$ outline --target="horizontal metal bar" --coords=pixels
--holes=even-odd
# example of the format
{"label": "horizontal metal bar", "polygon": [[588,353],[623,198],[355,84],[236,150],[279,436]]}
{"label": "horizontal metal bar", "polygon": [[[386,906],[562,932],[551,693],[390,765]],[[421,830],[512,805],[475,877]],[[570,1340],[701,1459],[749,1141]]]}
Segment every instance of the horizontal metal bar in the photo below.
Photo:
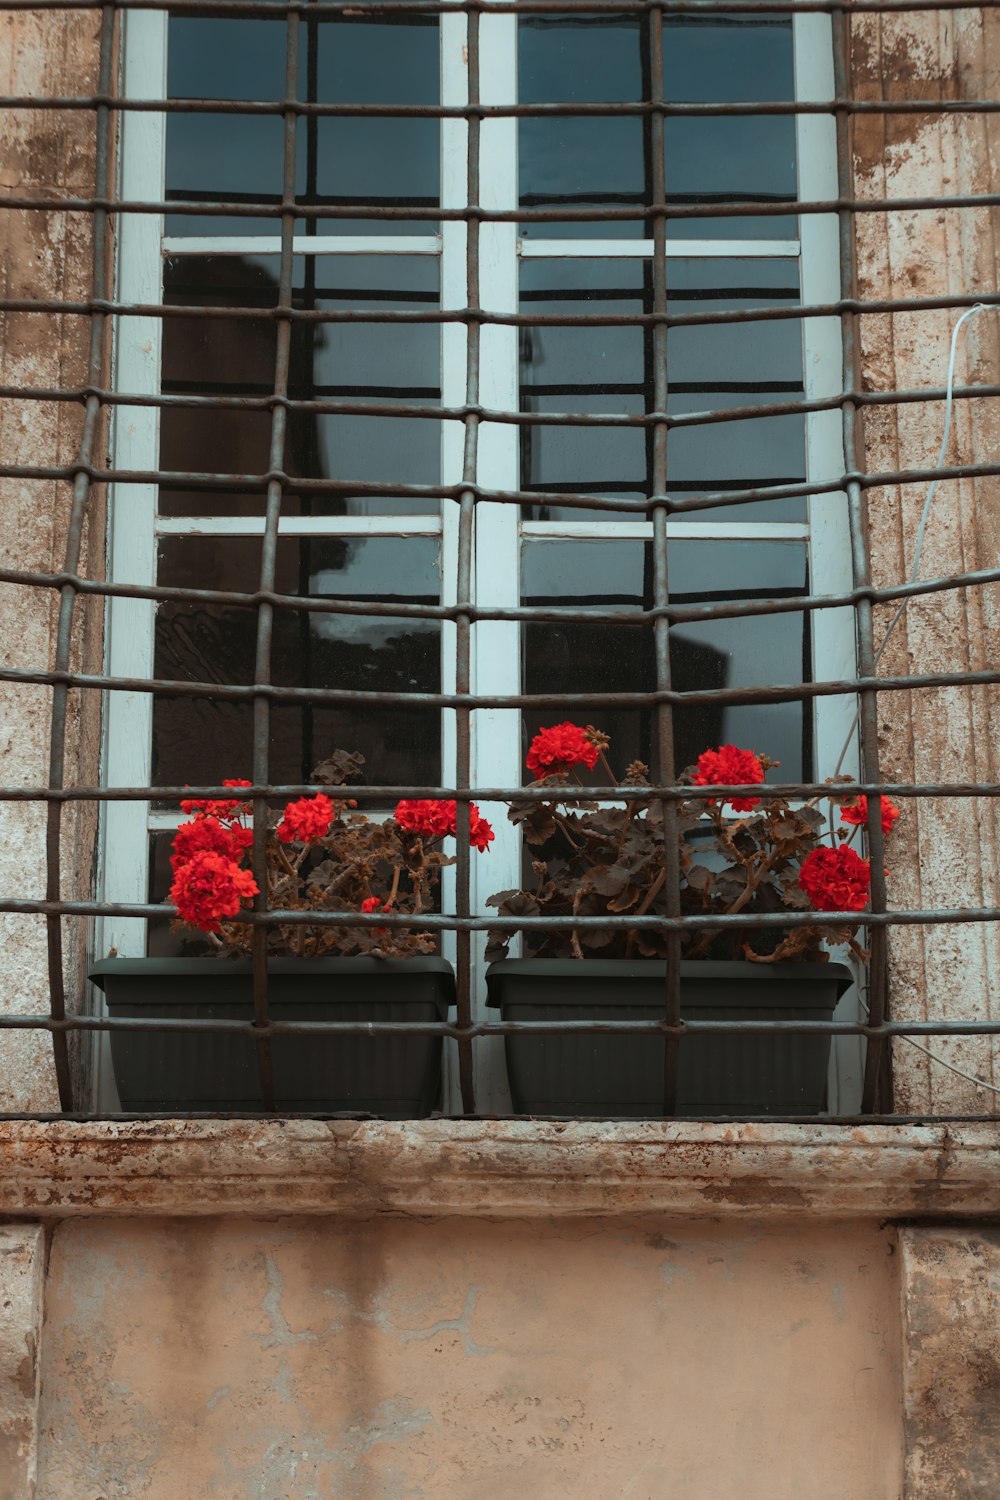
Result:
{"label": "horizontal metal bar", "polygon": [[[1000,305],[1000,293],[953,293],[936,297],[873,299],[850,298],[823,304],[790,303],[746,309],[684,313],[659,313],[655,312],[566,314],[498,313],[473,308],[404,310],[291,308],[281,316],[303,324],[345,323],[460,324],[475,322],[490,326],[595,328],[614,327],[694,327],[835,317],[847,312],[873,316],[885,313],[916,314],[926,311]],[[89,316],[96,311],[122,316],[199,319],[272,321],[278,318],[277,308],[169,303],[140,304],[101,299],[74,301],[57,298],[0,297],[0,312]],[[878,399],[879,392],[866,392],[857,399]],[[737,248],[744,241],[733,241],[733,259],[740,260]],[[283,398],[273,396],[277,405]]]}
{"label": "horizontal metal bar", "polygon": [[[822,797],[845,802],[859,795],[884,795],[902,800],[1000,797],[1000,783],[980,782],[877,783],[856,781],[691,786],[683,784],[602,787],[575,786],[558,789],[551,786],[495,787],[483,786],[461,789],[445,786],[361,785],[349,784],[334,790],[333,796],[348,797],[361,804],[394,802],[404,798],[489,803],[519,801],[558,802],[568,805],[581,802],[615,804],[663,801],[720,801],[751,793],[765,803],[777,800],[801,801]],[[0,786],[0,802],[122,802],[137,801],[179,802],[190,799],[233,799],[231,786],[149,786],[137,787],[82,787]],[[332,795],[328,783],[288,783],[241,788],[242,795],[283,801],[321,793]]]}
{"label": "horizontal metal bar", "polygon": [[280,469],[261,474],[240,474],[106,468],[80,462],[61,465],[0,463],[0,477],[46,480],[72,480],[81,474],[96,482],[122,482],[208,489],[264,492],[272,482],[302,494],[398,497],[460,501],[464,493],[478,501],[519,506],[549,506],[644,515],[660,506],[676,515],[768,500],[841,493],[850,482],[866,489],[961,478],[993,477],[1000,474],[1000,463],[961,464],[874,473],[852,472],[827,480],[764,485],[688,497],[652,496],[634,501],[626,497],[539,490],[495,490],[472,482],[447,486],[361,482],[293,476]]}
{"label": "horizontal metal bar", "polygon": [[[745,912],[673,917],[630,914],[547,917],[462,916],[427,913],[414,916],[388,912],[372,913],[274,909],[266,911],[243,911],[229,920],[244,925],[265,927],[286,926],[405,928],[436,932],[566,932],[602,929],[697,932],[736,929],[774,928],[776,920],[775,912]],[[804,927],[820,928],[963,925],[1000,921],[1000,906],[946,909],[911,909],[879,912],[781,911],[780,924],[783,928]],[[63,901],[0,897],[0,912],[23,915],[78,917],[110,915],[160,920],[177,912],[169,903],[117,903],[93,901]]]}
{"label": "horizontal metal bar", "polygon": [[290,215],[305,221],[344,219],[497,223],[573,223],[638,222],[654,219],[676,221],[729,218],[781,218],[815,214],[912,212],[994,207],[1000,204],[998,192],[941,196],[912,196],[892,198],[836,198],[820,200],[735,201],[704,203],[651,202],[626,205],[543,208],[491,209],[475,203],[462,208],[417,204],[391,205],[360,202],[311,204],[295,201],[187,200],[183,199],[139,200],[12,194],[4,196],[3,207],[20,211],[43,211],[50,214],[104,211],[110,215],[133,214],[192,217],[267,218],[279,220]]}
{"label": "horizontal metal bar", "polygon": [[[1000,568],[946,576],[884,588],[864,586],[836,595],[805,595],[768,599],[738,600],[691,606],[669,605],[642,610],[586,608],[576,609],[552,606],[470,607],[465,611],[473,622],[499,620],[556,623],[607,623],[640,627],[663,617],[675,624],[717,619],[815,611],[850,606],[862,599],[885,603],[961,588],[971,588],[1000,582]],[[401,604],[369,600],[359,601],[285,595],[267,591],[246,592],[127,584],[84,579],[77,575],[36,573],[0,568],[0,583],[59,589],[68,586],[83,594],[254,608],[261,602],[297,612],[439,620],[456,620],[460,607],[435,604]]]}
{"label": "horizontal metal bar", "polygon": [[575,709],[590,711],[596,708],[648,708],[664,702],[677,706],[700,704],[774,704],[857,694],[863,691],[904,692],[949,686],[988,686],[1000,682],[1000,667],[980,670],[878,677],[874,676],[793,683],[781,686],[744,686],[722,689],[660,690],[621,692],[506,694],[460,694],[292,687],[269,684],[237,684],[88,674],[70,671],[0,667],[0,682],[73,687],[86,690],[143,693],[161,697],[200,698],[240,702],[266,697],[271,702],[305,707],[339,704],[417,708],[519,709],[524,708]]}
{"label": "horizontal metal bar", "polygon": [[498,104],[471,103],[460,105],[324,101],[173,97],[150,99],[115,95],[0,95],[1,110],[44,111],[91,111],[103,105],[124,113],[155,113],[167,115],[217,114],[253,117],[297,115],[302,118],[382,118],[468,120],[622,117],[644,117],[654,114],[668,118],[787,117],[841,114],[878,116],[991,114],[1000,112],[1000,100],[989,98],[862,99],[846,97],[817,100],[654,101],[642,100],[596,101],[539,101]]}
{"label": "horizontal metal bar", "polygon": [[226,1034],[245,1037],[251,1044],[266,1036],[438,1036],[455,1039],[513,1035],[645,1035],[649,1036],[710,1034],[868,1036],[1000,1036],[1000,1021],[889,1021],[875,1027],[864,1022],[811,1020],[686,1019],[673,1026],[666,1021],[604,1019],[482,1022],[465,1027],[447,1021],[357,1021],[289,1022],[270,1020],[265,1024],[233,1019],[115,1017],[75,1015],[57,1018],[46,1015],[0,1014],[0,1031],[43,1030],[51,1033],[88,1032],[139,1034]]}
{"label": "horizontal metal bar", "polygon": [[[772,0],[651,0],[421,0],[410,7],[420,13],[432,14],[479,11],[494,14],[537,15],[644,15],[655,9],[665,15],[765,15],[941,12],[994,9],[999,0]],[[218,0],[169,0],[169,13],[190,16],[236,16],[282,20],[293,14],[313,21],[334,20],[342,16],[358,15],[358,0]],[[106,0],[0,0],[0,12],[86,10],[100,8]],[[399,0],[364,0],[365,17],[399,18],[402,8]],[[167,10],[168,0],[116,0],[115,10]]]}

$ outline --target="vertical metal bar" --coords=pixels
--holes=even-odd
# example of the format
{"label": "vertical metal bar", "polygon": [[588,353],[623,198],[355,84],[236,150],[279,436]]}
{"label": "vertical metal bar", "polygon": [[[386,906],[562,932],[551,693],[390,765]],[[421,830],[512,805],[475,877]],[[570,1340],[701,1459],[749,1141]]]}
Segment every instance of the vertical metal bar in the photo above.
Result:
{"label": "vertical metal bar", "polygon": [[[653,603],[659,609],[669,603],[669,574],[667,550],[667,462],[668,428],[662,421],[653,425],[652,445],[653,549]],[[653,202],[666,202],[664,115],[656,106],[664,103],[663,39],[663,11],[654,5],[648,15],[650,98],[654,106],[650,114],[650,141]],[[675,917],[681,914],[676,802],[661,803],[664,847],[664,892],[666,916]],[[673,712],[670,703],[660,703],[655,711],[660,783],[669,784],[675,780]],[[666,259],[666,220],[661,213],[654,218],[652,272],[654,314],[667,313]],[[675,1027],[680,1021],[680,934],[674,929],[667,937],[665,1012],[667,1022]],[[667,327],[660,321],[653,327],[653,410],[666,413],[668,390]],[[656,690],[671,689],[669,622],[662,614],[653,623]],[[679,1040],[674,1033],[665,1038],[663,1114],[669,1116],[676,1114]]]}
{"label": "vertical metal bar", "polygon": [[[65,683],[53,687],[49,747],[49,786],[56,790],[64,787],[69,687]],[[75,477],[63,570],[70,575],[78,572],[82,546],[83,527],[91,492],[89,473],[82,471]],[[65,1018],[62,917],[56,913],[47,918],[47,951],[51,1016],[56,1020]],[[110,297],[110,251],[107,209],[97,208],[92,221],[92,287],[95,304]],[[48,802],[46,836],[46,901],[61,900],[61,863],[62,801]],[[106,103],[98,103],[96,113],[95,198],[108,198],[111,180],[112,144],[112,114]],[[54,670],[67,672],[70,662],[76,591],[68,582],[61,587]],[[116,7],[102,8],[100,40],[99,93],[105,98],[111,93],[116,53]],[[103,388],[110,321],[102,311],[91,314],[88,384],[91,388]],[[52,1036],[55,1070],[61,1109],[68,1112],[74,1108],[67,1033],[54,1029]],[[101,398],[93,393],[87,397],[79,454],[80,465],[92,464],[101,427]]]}
{"label": "vertical metal bar", "polygon": [[[471,618],[475,500],[472,489],[464,489],[460,498],[456,603],[456,694],[463,695],[471,692]],[[471,311],[467,331],[466,404],[471,408],[479,403],[481,338],[478,217],[470,216],[467,221],[467,301]],[[471,889],[470,803],[456,804],[456,912],[459,917],[471,915]],[[471,933],[465,928],[456,933],[457,1020],[460,1030],[472,1027],[472,966]],[[456,708],[456,789],[464,790],[471,785],[471,714],[468,708]],[[474,4],[468,11],[468,98],[471,105],[480,103],[480,13]],[[474,113],[468,120],[467,205],[479,205],[480,179],[480,120]],[[458,1038],[459,1074],[463,1111],[475,1112],[472,1042],[467,1032]],[[463,482],[469,485],[476,483],[478,460],[478,417],[471,409],[465,419]]]}
{"label": "vertical metal bar", "polygon": [[[854,588],[871,586],[866,501],[858,481],[850,479],[847,488]],[[873,1025],[881,1025],[886,1016],[887,931],[881,926],[870,929],[869,1018]],[[871,905],[874,913],[887,910],[880,798],[870,798],[867,833],[871,870]],[[877,689],[865,689],[860,695],[861,775],[868,781],[879,781]],[[872,603],[867,597],[855,601],[858,674],[872,679],[876,673]],[[839,210],[841,294],[845,299],[855,296],[856,278],[854,213],[849,207]],[[833,17],[835,91],[837,98],[847,99],[850,86],[850,15],[846,12]],[[857,473],[865,470],[863,429],[854,400],[844,399],[842,406],[845,463]],[[852,186],[852,144],[849,112],[843,108],[836,110],[838,196],[849,200]],[[841,315],[844,391],[858,390],[859,369],[857,316],[847,310]],[[868,1038],[861,1109],[863,1113],[875,1113],[884,1051],[884,1038]]]}
{"label": "vertical metal bar", "polygon": [[[296,113],[292,108],[284,111],[283,201],[274,390],[269,464],[271,471],[282,470],[285,450],[291,334],[295,174],[296,168]],[[274,590],[279,520],[283,496],[283,482],[272,478],[268,483],[259,583],[262,592]],[[270,700],[264,695],[254,698],[253,780],[261,786],[270,783]],[[264,1026],[268,1023],[267,928],[258,924],[253,931],[253,983],[255,1026]],[[255,911],[267,910],[266,840],[268,811],[266,797],[254,798],[253,870],[260,890],[255,900]],[[263,602],[258,605],[255,686],[266,686],[270,683],[273,618],[273,605]],[[299,14],[291,11],[286,20],[285,103],[296,102]],[[270,1111],[276,1109],[270,1041],[264,1036],[257,1038],[258,1063],[263,1106]]]}

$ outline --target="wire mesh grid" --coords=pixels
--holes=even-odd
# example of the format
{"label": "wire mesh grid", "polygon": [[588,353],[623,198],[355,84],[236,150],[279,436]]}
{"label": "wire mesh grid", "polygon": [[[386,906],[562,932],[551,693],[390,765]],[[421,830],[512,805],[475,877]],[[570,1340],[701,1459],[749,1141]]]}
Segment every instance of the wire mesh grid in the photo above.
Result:
{"label": "wire mesh grid", "polygon": [[[1000,582],[1000,567],[876,588],[868,557],[866,498],[871,489],[1000,474],[1000,461],[868,471],[861,414],[944,399],[944,388],[865,390],[858,361],[860,317],[1000,304],[997,295],[967,294],[869,299],[857,295],[855,248],[858,216],[996,207],[1000,193],[859,198],[852,182],[852,130],[859,117],[989,115],[1000,109],[994,98],[862,99],[851,94],[850,17],[856,14],[959,10],[962,0],[805,0],[457,0],[369,0],[364,16],[463,14],[466,24],[466,104],[332,103],[300,98],[300,33],[319,22],[358,14],[356,0],[173,0],[170,15],[279,20],[285,29],[284,97],[273,101],[130,97],[120,88],[123,18],[155,4],[102,5],[98,88],[88,96],[8,97],[7,110],[81,112],[93,123],[94,173],[92,195],[5,192],[0,212],[84,215],[92,221],[92,294],[83,300],[25,296],[0,298],[3,314],[51,312],[90,321],[89,362],[84,383],[47,388],[8,383],[0,394],[13,401],[80,404],[84,417],[78,455],[67,464],[0,463],[0,478],[57,481],[73,488],[64,565],[58,573],[2,567],[0,582],[50,592],[59,604],[53,663],[3,667],[0,680],[50,689],[51,711],[48,785],[0,787],[0,799],[47,806],[47,881],[44,901],[2,896],[0,911],[43,917],[48,931],[48,1015],[0,1015],[0,1028],[41,1030],[50,1034],[62,1111],[87,1109],[75,1086],[68,1039],[73,1032],[233,1031],[256,1046],[262,1110],[276,1108],[271,1041],[281,1035],[394,1033],[400,1022],[276,1022],[268,1007],[268,929],[279,923],[415,927],[455,935],[457,1019],[408,1025],[456,1043],[461,1108],[475,1114],[474,1050],[481,1037],[558,1030],[557,1023],[479,1021],[473,1003],[473,935],[486,928],[645,927],[668,936],[661,1020],[576,1023],[586,1030],[646,1033],[665,1040],[664,1115],[677,1111],[678,1059],[688,1034],[759,1029],[865,1037],[867,1048],[860,1117],[897,1118],[884,1085],[891,1038],[999,1034],[1000,1022],[956,1016],[940,1021],[893,1020],[887,992],[886,939],[891,926],[996,923],[998,908],[888,909],[878,793],[903,799],[994,797],[995,783],[886,782],[879,769],[878,695],[935,687],[996,684],[1000,669],[880,676],[872,614],[877,605]],[[213,699],[253,706],[253,869],[263,894],[268,803],[320,788],[271,782],[271,714],[278,705],[427,708],[454,714],[455,785],[352,787],[362,806],[405,796],[455,798],[461,827],[470,802],[543,798],[545,790],[473,785],[472,716],[482,710],[644,708],[654,712],[660,783],[637,796],[662,805],[667,877],[662,914],[508,919],[478,915],[471,900],[469,841],[458,838],[454,910],[431,916],[273,911],[262,893],[244,919],[253,929],[253,1022],[139,1020],[68,1012],[65,919],[162,916],[155,903],[63,899],[62,832],[66,806],[224,796],[224,787],[76,785],[66,728],[71,693]],[[754,929],[774,924],[770,914],[682,916],[676,844],[678,804],[710,790],[678,785],[674,760],[674,713],[692,705],[803,703],[848,693],[858,701],[861,775],[843,791],[870,794],[871,910],[863,915],[871,950],[867,1014],[859,1020],[761,1022],[681,1018],[680,933],[693,927]],[[297,494],[387,495],[454,507],[458,520],[453,603],[303,597],[278,590],[276,560],[283,503],[292,484]],[[264,495],[258,584],[252,591],[171,587],[81,576],[81,548],[88,512],[101,485],[128,482]],[[652,603],[643,609],[571,610],[536,604],[488,606],[475,602],[473,561],[478,509],[483,505],[561,507],[583,517],[612,512],[652,522]],[[767,501],[846,493],[854,586],[839,592],[685,605],[670,600],[667,522]],[[670,225],[745,218],[763,221],[835,214],[839,227],[840,297],[820,303],[684,312],[668,299],[667,248]],[[489,311],[479,289],[483,225],[591,224],[608,228],[639,219],[650,241],[651,298],[640,313]],[[299,226],[362,218],[373,222],[465,226],[467,306],[370,311],[303,306],[293,291]],[[663,30],[670,16],[831,16],[835,89],[829,100],[692,103],[669,99],[663,72]],[[647,198],[643,203],[483,207],[481,137],[485,121],[556,117],[638,117],[648,133]],[[461,120],[467,127],[465,206],[303,201],[296,188],[297,133],[323,117]],[[483,15],[638,17],[645,33],[648,97],[632,102],[483,103]],[[668,330],[837,317],[842,333],[843,383],[837,395],[739,405],[685,415],[669,411]],[[499,409],[482,401],[483,335],[488,328],[538,329],[550,326],[647,329],[653,351],[651,400],[642,412],[580,413]],[[829,116],[836,122],[836,197],[683,202],[670,195],[663,125],[670,118],[801,117]],[[268,308],[122,300],[115,286],[114,232],[130,215],[268,220],[280,236],[276,297]],[[88,597],[238,606],[256,613],[253,683],[138,678],[74,670],[71,647],[78,600]],[[123,119],[132,114],[182,115],[191,111],[275,117],[282,123],[283,183],[280,197],[128,199],[117,190],[116,156]],[[275,612],[446,621],[455,627],[454,691],[416,692],[285,686],[271,681]],[[458,326],[466,338],[466,397],[461,404],[292,395],[290,361],[294,328],[373,323]],[[684,622],[846,609],[854,612],[856,675],[775,686],[679,689],[672,681],[669,630]],[[648,692],[491,693],[473,674],[474,631],[482,623],[569,620],[639,624],[653,632],[655,681]],[[155,319],[270,320],[277,331],[272,389],[263,395],[146,393],[114,388],[107,375],[114,319],[125,314]],[[827,480],[734,486],[682,496],[668,493],[668,443],[676,430],[826,411],[841,413],[845,471]],[[382,483],[292,475],[287,460],[287,424],[297,413],[458,422],[465,432],[461,478],[452,484]],[[643,498],[486,485],[480,481],[480,428],[487,423],[517,428],[641,428],[651,451],[651,493]],[[129,468],[103,457],[107,417],[119,407],[261,412],[271,418],[267,469],[245,474]],[[77,0],[0,0],[2,11],[87,11]],[[764,796],[820,796],[825,783],[806,780],[767,789]],[[846,914],[805,912],[783,916],[783,925],[842,924]],[[955,386],[957,402],[1000,395],[1000,384]],[[584,792],[597,802],[615,797],[605,786]]]}

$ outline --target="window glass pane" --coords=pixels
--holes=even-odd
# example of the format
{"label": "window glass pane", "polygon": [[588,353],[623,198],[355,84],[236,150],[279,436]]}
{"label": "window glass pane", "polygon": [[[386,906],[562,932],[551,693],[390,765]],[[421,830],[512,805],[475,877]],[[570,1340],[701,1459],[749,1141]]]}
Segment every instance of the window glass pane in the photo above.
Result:
{"label": "window glass pane", "polygon": [[[529,412],[640,414],[652,405],[651,342],[642,327],[548,327],[521,329],[520,346],[521,410]],[[538,426],[521,428],[521,488],[624,496],[639,500],[648,493],[646,439],[643,427]],[[567,260],[523,261],[521,267],[521,312],[542,315],[620,314],[637,317],[651,305],[646,261]],[[589,513],[567,507],[531,507],[532,519],[582,519]]]}
{"label": "window glass pane", "polygon": [[[651,201],[653,173],[650,139],[644,117],[524,119],[519,122],[521,204],[529,207],[639,205]],[[676,103],[732,103],[793,99],[794,91],[791,17],[676,15],[663,17],[663,98]],[[684,204],[742,201],[779,202],[796,197],[794,116],[732,116],[672,117],[664,122],[665,177],[668,203]],[[519,23],[519,69],[523,102],[633,102],[652,98],[646,18],[610,17],[523,17]],[[795,218],[714,218],[668,221],[668,234],[677,238],[789,238],[795,235]],[[642,219],[625,222],[540,223],[522,226],[522,234],[541,237],[642,235]]]}
{"label": "window glass pane", "polygon": [[[521,410],[534,413],[641,414],[654,409],[653,337],[641,327],[545,327],[521,329],[520,350]],[[802,400],[801,323],[791,320],[671,328],[667,348],[668,412],[679,415]],[[677,498],[768,483],[792,483],[805,477],[804,418],[790,414],[671,429],[667,445],[667,488]],[[653,494],[651,428],[538,425],[521,429],[521,488],[641,498]],[[521,268],[521,312],[547,315],[620,314],[637,318],[652,307],[649,261],[525,260]],[[668,309],[672,313],[750,310],[798,300],[797,268],[792,261],[671,259],[667,261]],[[805,521],[805,500],[793,498],[723,508],[706,514],[711,519]],[[581,519],[588,513],[566,507],[531,507],[530,519]]]}
{"label": "window glass pane", "polygon": [[[433,119],[358,117],[299,117],[296,128],[296,194],[302,203],[406,204],[435,205],[439,200],[439,120]],[[302,102],[430,104],[439,103],[438,18],[409,13],[404,20],[339,18],[331,23],[306,22],[300,28],[296,92]],[[280,115],[243,115],[201,112],[167,115],[166,175],[167,197],[224,202],[280,202],[283,188],[284,122]],[[169,22],[168,93],[170,98],[269,101],[284,98],[286,29],[281,21],[174,17]],[[172,235],[281,233],[278,218],[167,217],[166,232]],[[436,233],[434,221],[323,219],[321,233]]]}
{"label": "window glass pane", "polygon": [[[312,204],[407,205],[436,206],[440,193],[440,120],[436,119],[359,117],[322,117],[299,131],[297,192],[300,202]],[[309,93],[321,103],[394,104],[434,105],[440,102],[439,28],[437,18],[409,15],[402,21],[395,18],[352,20],[348,18],[305,28],[310,57],[307,73]],[[320,233],[436,234],[436,221],[387,219],[372,221],[353,219],[320,220]]]}
{"label": "window glass pane", "polygon": [[[796,196],[795,116],[734,116],[674,118],[664,121],[665,165],[668,201],[679,203],[782,201]],[[791,16],[717,16],[716,15],[664,16],[663,52],[665,98],[678,102],[786,101],[795,98]],[[793,238],[797,232],[794,216],[668,221],[668,235],[680,238]]]}
{"label": "window glass pane", "polygon": [[[798,682],[810,676],[808,621],[800,612],[674,626],[670,632],[673,686],[680,691]],[[583,623],[525,625],[522,637],[525,692],[648,692],[656,688],[652,626]],[[650,608],[652,603],[652,547],[650,542],[611,540],[599,542],[526,542],[522,551],[523,603],[602,608]],[[748,598],[794,597],[808,588],[805,548],[797,543],[671,541],[668,553],[672,603],[693,604]],[[692,764],[703,749],[730,742],[762,752],[782,762],[782,779],[795,780],[811,773],[811,718],[808,707],[799,702],[776,705],[695,705],[674,710],[676,769]],[[637,758],[657,769],[653,710],[595,708],[592,712],[557,709],[525,713],[525,745],[541,725],[569,718],[582,723],[590,719],[611,736],[615,769]]]}
{"label": "window glass pane", "polygon": [[[670,328],[667,336],[668,410],[672,415],[802,401],[803,397],[802,326],[796,319]],[[805,478],[805,418],[798,414],[755,418],[671,430],[668,439],[668,489],[674,497],[768,484],[788,484]],[[797,263],[773,260],[694,260],[670,258],[667,262],[668,303],[671,313],[704,313],[749,310],[799,302]],[[707,520],[805,521],[807,515],[804,497],[733,506],[703,513]]]}
{"label": "window glass pane", "polygon": [[[562,117],[554,119],[522,117],[518,126],[522,207],[642,205],[645,200],[642,120],[638,117]],[[538,16],[519,19],[518,36],[520,98],[526,103],[637,101],[643,97],[639,20],[615,16],[557,18]],[[521,226],[522,234],[538,237],[633,237],[644,232],[641,218],[626,222],[535,223]]]}
{"label": "window glass pane", "polygon": [[[293,323],[289,394],[296,400],[337,399],[384,404],[432,406],[440,402],[438,324]],[[440,421],[436,418],[340,415],[292,410],[287,423],[285,467],[294,476],[364,482],[437,484],[440,477]],[[163,330],[163,392],[248,398],[263,403],[274,387],[277,324],[272,317],[167,318]],[[438,261],[432,257],[297,257],[294,268],[293,305],[322,310],[417,310],[438,305]],[[173,472],[263,474],[269,469],[271,411],[261,403],[256,409],[165,408],[161,420],[161,467]],[[180,305],[270,309],[277,305],[278,257],[182,256],[165,261],[165,300]],[[297,495],[293,483],[283,501],[284,515],[411,514],[437,512],[439,501],[312,491]],[[264,487],[254,492],[211,489],[193,483],[186,487],[162,487],[159,506],[163,515],[264,515]]]}
{"label": "window glass pane", "polygon": [[[342,616],[278,609],[274,617],[272,680],[276,685],[412,692],[440,690],[440,629],[439,622],[375,616]],[[333,747],[363,752],[369,782],[434,782],[440,774],[440,712],[436,709],[360,705],[306,708],[271,705],[271,778],[277,782],[301,781]],[[437,604],[440,594],[437,541],[423,538],[279,538],[275,590],[289,595]],[[250,777],[252,764],[252,705],[205,699],[161,700],[154,709],[153,784],[205,783],[224,776]],[[239,684],[253,682],[256,645],[256,611],[222,604],[167,603],[159,607],[156,625],[155,676]],[[170,586],[254,591],[259,585],[260,538],[200,537],[162,539],[159,551],[158,583]]]}

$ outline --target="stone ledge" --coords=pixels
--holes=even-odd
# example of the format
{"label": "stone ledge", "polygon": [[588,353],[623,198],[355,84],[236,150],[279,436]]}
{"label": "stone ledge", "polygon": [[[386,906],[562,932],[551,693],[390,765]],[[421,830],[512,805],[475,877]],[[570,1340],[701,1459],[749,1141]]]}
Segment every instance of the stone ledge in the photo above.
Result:
{"label": "stone ledge", "polygon": [[482,1121],[163,1120],[138,1122],[35,1122],[0,1120],[0,1216],[63,1217],[76,1214],[123,1215],[304,1214],[529,1217],[626,1213],[707,1217],[804,1214],[815,1217],[908,1218],[1000,1214],[1000,1124],[838,1127],[827,1125]]}

